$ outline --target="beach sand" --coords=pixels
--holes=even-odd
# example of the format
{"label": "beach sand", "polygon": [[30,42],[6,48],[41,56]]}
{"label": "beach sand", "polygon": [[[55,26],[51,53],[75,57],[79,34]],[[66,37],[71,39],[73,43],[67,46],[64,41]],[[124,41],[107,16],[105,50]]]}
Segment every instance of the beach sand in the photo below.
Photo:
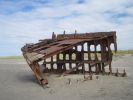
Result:
{"label": "beach sand", "polygon": [[112,66],[114,73],[118,67],[120,73],[121,72],[125,69],[127,73],[127,77],[117,77],[109,75],[110,76],[102,75],[98,75],[99,77],[100,78],[96,79],[96,75],[93,76],[93,80],[90,80],[84,81],[84,76],[80,74],[78,75],[74,75],[62,76],[55,74],[45,74],[44,76],[48,79],[49,83],[49,88],[42,88],[38,83],[31,70],[27,64],[26,63],[24,59],[17,59],[19,60],[11,59],[0,59],[0,100],[133,100],[133,55],[129,54],[127,55],[126,55],[114,57],[112,65]]}

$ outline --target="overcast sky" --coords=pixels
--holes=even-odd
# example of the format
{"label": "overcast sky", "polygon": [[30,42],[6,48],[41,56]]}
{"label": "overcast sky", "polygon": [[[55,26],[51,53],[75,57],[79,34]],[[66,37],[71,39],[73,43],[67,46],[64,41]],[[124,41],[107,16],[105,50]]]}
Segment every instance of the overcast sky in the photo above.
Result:
{"label": "overcast sky", "polygon": [[58,34],[59,33],[63,33],[64,29],[68,33],[73,33],[75,29],[80,33],[90,32],[105,31],[117,31],[118,49],[133,49],[133,0],[0,0],[0,56],[17,55],[21,55],[21,51],[20,50],[22,46],[26,43],[37,42],[39,39],[50,38],[53,31]]}

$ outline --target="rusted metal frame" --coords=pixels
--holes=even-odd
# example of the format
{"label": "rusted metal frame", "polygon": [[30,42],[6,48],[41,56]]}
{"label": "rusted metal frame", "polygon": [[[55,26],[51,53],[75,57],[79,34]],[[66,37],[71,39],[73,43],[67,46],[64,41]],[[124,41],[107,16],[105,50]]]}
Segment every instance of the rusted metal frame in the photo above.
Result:
{"label": "rusted metal frame", "polygon": [[[50,54],[45,55],[45,57],[41,59],[45,59],[48,58],[53,55],[64,51],[67,50],[68,50],[73,47],[77,45],[77,44],[81,44],[83,42],[78,42],[80,43],[73,44],[69,46],[66,47],[68,48],[63,48],[60,50],[54,52]],[[91,41],[93,40],[88,40]],[[38,53],[40,53],[39,51]],[[43,54],[42,52],[41,54]],[[99,39],[100,39],[100,38],[99,37]]]}
{"label": "rusted metal frame", "polygon": [[[67,46],[67,49],[66,47],[62,48],[61,49],[54,52],[50,54],[45,55],[45,58],[47,58],[52,55],[58,53],[62,52],[66,50],[68,50],[72,48],[77,45],[83,43],[81,42],[83,41],[79,42],[78,43]],[[90,41],[92,41],[91,39]],[[42,52],[41,54],[43,54]]]}
{"label": "rusted metal frame", "polygon": [[90,44],[91,43],[87,42],[87,50],[88,56],[88,60],[91,60],[91,55],[89,54],[94,52],[90,51]]}
{"label": "rusted metal frame", "polygon": [[108,56],[109,60],[108,58],[109,62],[109,70],[110,74],[112,74],[112,70],[111,66],[112,60],[112,52],[110,46],[111,43],[109,38],[107,38],[107,42],[108,52]]}
{"label": "rusted metal frame", "polygon": [[[76,56],[75,54],[76,57],[76,61],[77,59],[77,51],[78,53],[77,44],[75,47],[76,52]],[[77,73],[79,71],[78,68],[76,69]],[[76,66],[78,66],[78,65],[77,61],[76,64],[75,62]]]}
{"label": "rusted metal frame", "polygon": [[51,71],[53,71],[54,70],[53,65],[53,56],[51,56]]}
{"label": "rusted metal frame", "polygon": [[[72,61],[72,54],[70,50],[69,51],[69,61]],[[73,63],[69,62],[69,68],[72,69],[72,64]]]}
{"label": "rusted metal frame", "polygon": [[73,44],[69,46],[66,47],[68,48],[63,48],[60,50],[58,50],[52,53],[45,55],[44,58],[41,59],[45,59],[48,58],[55,54],[57,54],[70,49],[77,45],[81,43],[80,41],[79,43]]}
{"label": "rusted metal frame", "polygon": [[65,68],[63,68],[65,72],[66,70],[66,55],[67,54],[63,53],[63,60],[64,64],[63,67]]}
{"label": "rusted metal frame", "polygon": [[[100,59],[97,60],[100,61],[101,61],[99,64],[98,62],[98,66],[97,64],[99,71],[99,73],[102,73],[102,63],[101,65],[102,61],[101,57]],[[96,52],[101,54],[99,55],[102,56],[101,45],[101,41],[102,39],[98,40],[97,41],[97,45],[100,45],[100,48],[99,48],[101,52]]]}
{"label": "rusted metal frame", "polygon": [[49,47],[55,44],[58,45],[60,44],[59,41],[55,40],[50,40],[53,42],[46,44],[48,43],[42,42],[37,43],[32,46],[31,45],[31,49],[35,52],[40,51],[38,50],[42,49],[46,47]]}
{"label": "rusted metal frame", "polygon": [[[89,41],[87,43],[87,47],[88,57],[88,61],[91,61],[91,57],[90,53],[91,53],[90,47],[91,45]],[[90,74],[92,72],[91,68],[90,63],[88,63],[89,71]]]}
{"label": "rusted metal frame", "polygon": [[[84,63],[91,63],[98,62],[96,63],[106,62],[104,61],[97,61],[93,60],[89,61],[87,60],[82,61]],[[69,61],[70,60],[66,60],[65,63],[80,63],[81,61],[77,61],[73,60]],[[53,64],[58,63],[63,63],[65,61],[61,60],[60,61],[56,62],[58,61],[54,61],[52,62]],[[51,62],[45,62],[45,64],[50,64]]]}
{"label": "rusted metal frame", "polygon": [[47,69],[46,66],[47,63],[46,60],[47,59],[43,60],[43,64],[44,70]]}
{"label": "rusted metal frame", "polygon": [[39,81],[43,79],[39,66],[40,65],[36,62],[35,62],[31,64],[30,65],[30,66],[33,72],[35,73],[36,77]]}
{"label": "rusted metal frame", "polygon": [[[69,74],[70,73],[81,66],[84,66],[82,65],[86,62],[82,61],[77,64],[79,65],[77,65],[71,69],[68,70],[63,73],[63,75]],[[89,61],[88,63],[92,64],[89,66],[94,67],[95,67],[96,63],[99,63],[101,61],[95,61],[93,62]],[[95,71],[94,71],[95,73],[97,72]]]}
{"label": "rusted metal frame", "polygon": [[56,41],[54,42],[40,46],[41,47],[35,48],[32,50],[35,52],[40,52],[40,51],[45,49],[46,48],[50,48],[52,46],[58,45],[56,46],[60,45],[59,41]]}
{"label": "rusted metal frame", "polygon": [[45,85],[44,81],[47,81],[46,84],[48,83],[47,79],[44,79],[41,73],[38,62],[36,62],[30,63],[28,60],[27,55],[26,57],[25,53],[23,53],[24,58],[25,58],[28,65],[29,65],[33,72],[39,83],[39,84],[44,85]]}
{"label": "rusted metal frame", "polygon": [[[51,40],[52,42],[48,44],[47,45],[47,41],[46,43],[44,42],[40,42],[29,46],[32,47],[29,49],[34,49],[40,47],[42,47],[44,45],[45,47],[45,45],[49,46],[55,43],[55,42],[59,43],[58,42],[57,40]],[[101,38],[101,37],[100,36],[100,38]],[[98,39],[98,38],[97,37],[97,39]],[[48,40],[49,40],[49,39],[48,38]]]}
{"label": "rusted metal frame", "polygon": [[102,72],[101,61],[99,61],[99,63],[97,65],[99,70],[98,70],[100,74]]}
{"label": "rusted metal frame", "polygon": [[54,32],[52,34],[52,40],[56,40],[56,36]]}
{"label": "rusted metal frame", "polygon": [[56,60],[57,68],[58,73],[60,69],[60,63],[58,63],[59,61],[59,56],[60,58],[59,54],[60,56],[59,52],[56,56]]}
{"label": "rusted metal frame", "polygon": [[94,48],[95,52],[94,50],[95,58],[96,62],[98,60],[97,51],[97,43],[96,42],[98,41],[94,40]]}
{"label": "rusted metal frame", "polygon": [[[81,45],[81,60],[84,61],[84,41]],[[83,62],[82,67],[82,73],[85,73],[85,64]]]}
{"label": "rusted metal frame", "polygon": [[[71,53],[75,53],[75,54],[80,51],[76,51],[74,50],[72,51],[71,52]],[[95,53],[95,51],[90,51],[90,53]],[[101,51],[96,51],[96,53],[101,53]],[[88,53],[88,51],[84,51],[84,53]],[[75,47],[76,47],[76,46],[75,45]],[[70,50],[71,50],[71,49],[70,48]],[[68,53],[69,53],[69,52],[68,51]]]}
{"label": "rusted metal frame", "polygon": [[[31,63],[35,62],[34,61],[38,62],[44,60],[43,58],[44,56],[40,58],[38,58],[36,59],[31,61],[28,56],[26,59]],[[38,55],[38,54],[37,53],[37,55]],[[31,57],[32,57],[32,56],[31,55]],[[33,57],[34,57],[34,56],[33,55]]]}
{"label": "rusted metal frame", "polygon": [[[97,49],[97,43],[96,42],[98,41],[94,40],[94,46],[95,54],[94,52],[95,56],[95,61],[98,61],[97,52],[96,53]],[[96,63],[95,66],[95,71],[97,75],[99,72],[98,63]]]}
{"label": "rusted metal frame", "polygon": [[[48,63],[49,61],[46,60],[50,58],[48,58],[44,60],[43,65],[44,65],[44,72],[47,72],[47,73],[50,72],[51,69],[48,68],[49,66],[48,65],[50,65],[51,66],[51,63],[50,64]],[[51,57],[50,57],[51,58]]]}
{"label": "rusted metal frame", "polygon": [[[114,43],[115,48],[115,52],[117,50],[116,37],[116,33],[115,35],[111,33],[107,35],[103,33],[102,33],[99,35],[98,36],[95,34],[93,40],[96,39],[98,40],[101,39],[100,41],[101,51],[101,59],[102,57],[101,61],[96,61],[96,54],[95,56],[95,61],[93,62],[88,61],[88,63],[90,63],[92,67],[93,65],[94,67],[95,63],[101,64],[102,62],[102,68],[103,66],[102,70],[103,72],[105,71],[104,67],[109,64],[110,67],[111,65],[110,66],[112,59],[112,53],[110,47],[110,43]],[[34,67],[31,69],[35,70],[33,72],[35,73],[36,77],[40,77],[42,75],[38,75],[40,74],[38,67],[39,69],[39,66],[38,61],[48,58],[51,56],[53,56],[53,55],[61,52],[65,50],[70,50],[70,47],[72,47],[77,46],[75,45],[80,44],[81,46],[82,42],[74,44],[73,44],[67,47],[69,47],[69,48],[64,48],[58,51],[53,52],[55,53],[48,54],[43,57],[43,58],[44,59],[40,58],[37,60],[32,62],[30,62],[30,66]],[[30,45],[21,49],[23,50],[21,51],[25,52],[29,52],[33,51],[31,49],[32,46]],[[78,36],[74,35],[74,39],[75,38],[79,36],[81,40],[82,39],[90,39],[85,37],[90,36],[92,35],[90,34],[91,35],[87,34],[88,35],[83,34],[85,35],[78,35]],[[53,41],[49,40],[51,41],[47,40],[49,41],[45,40],[47,41],[41,43],[36,46],[40,48],[41,48],[42,44],[45,44],[45,42],[49,43],[51,43],[47,45],[51,45]],[[78,66],[83,66],[84,62],[85,64],[86,62],[83,58],[81,61],[77,62],[74,63],[78,63]],[[73,35],[68,35],[68,39],[71,38],[73,38]],[[83,57],[83,53],[85,53],[84,49],[82,53],[82,49],[81,52],[82,56],[80,57]],[[96,46],[95,48],[95,51],[93,53],[97,54],[95,53],[99,52],[96,50]],[[61,63],[60,60],[56,60],[58,61],[56,63],[59,64]],[[106,47],[108,47],[108,51],[106,51]],[[71,63],[74,61],[72,61],[72,60],[68,62]],[[29,59],[25,57],[28,62],[30,61],[27,60]],[[51,64],[55,63],[54,62],[51,61]],[[100,35],[103,35],[103,38],[101,38],[101,36]],[[114,40],[111,40],[111,38],[114,38]],[[67,62],[67,61],[62,60],[65,62]],[[71,70],[73,71],[73,67]],[[88,41],[86,40],[83,42]],[[108,39],[107,40],[107,41],[104,40]],[[98,37],[99,36],[100,36],[100,38]],[[90,52],[89,49],[88,51]],[[72,55],[72,50],[71,53]],[[50,62],[45,62],[48,63]],[[27,47],[27,51],[26,49]],[[108,52],[108,56],[107,54]],[[111,70],[110,72],[112,72]],[[65,35],[64,36],[65,38]],[[34,48],[34,45],[33,46]],[[104,59],[105,58],[107,59]],[[77,70],[77,67],[76,68]]]}
{"label": "rusted metal frame", "polygon": [[64,72],[63,75],[69,74],[69,73],[73,72],[73,71],[81,66],[83,66],[84,63],[83,62],[79,62],[81,63],[77,63],[79,64],[74,67]]}
{"label": "rusted metal frame", "polygon": [[45,49],[49,48],[49,46],[45,45],[43,46],[42,46],[38,48],[33,49],[33,52],[38,52]]}
{"label": "rusted metal frame", "polygon": [[[104,60],[104,55],[106,48],[104,45],[103,39],[100,40],[101,53],[101,60]],[[105,71],[105,67],[104,69],[105,65],[104,62],[101,63],[102,67],[102,72],[104,75]]]}
{"label": "rusted metal frame", "polygon": [[[31,46],[32,51],[33,50],[40,47],[47,45],[48,45],[47,42],[43,41],[40,42],[32,45]],[[55,42],[54,40],[53,43]]]}
{"label": "rusted metal frame", "polygon": [[[95,32],[95,34],[93,33],[82,33],[74,34],[76,33],[72,34],[64,34],[66,35],[62,34],[58,34],[57,36],[57,40],[70,39],[75,39],[73,38],[79,39],[77,38],[82,39],[86,39],[92,37],[90,38],[95,38],[99,37],[97,38],[107,36],[112,36],[113,35],[114,37],[114,33],[117,33],[114,31],[110,32]],[[106,34],[107,33],[109,34]]]}
{"label": "rusted metal frame", "polygon": [[42,74],[40,70],[38,62],[33,62],[35,63],[31,63],[34,65],[31,65],[32,69],[35,74],[36,77],[40,84],[40,85],[44,86],[44,85],[48,84],[48,80],[43,78]]}

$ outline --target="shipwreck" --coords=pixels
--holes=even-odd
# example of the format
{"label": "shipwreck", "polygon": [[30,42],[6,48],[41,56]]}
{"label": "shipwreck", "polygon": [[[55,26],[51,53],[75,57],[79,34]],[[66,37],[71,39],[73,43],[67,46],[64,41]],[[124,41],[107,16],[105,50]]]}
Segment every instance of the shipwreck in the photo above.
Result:
{"label": "shipwreck", "polygon": [[[41,40],[37,43],[32,44],[34,43],[27,44],[23,47],[21,48],[23,55],[27,62],[30,67],[34,73],[39,83],[42,85],[48,84],[48,80],[43,78],[42,72],[40,70],[40,66],[39,62],[41,61],[44,67],[44,72],[50,73],[51,72],[56,73],[60,73],[64,75],[71,74],[71,73],[75,74],[82,73],[87,73],[102,74],[106,73],[105,71],[105,67],[107,66],[109,70],[108,74],[112,74],[112,69],[111,65],[113,53],[112,52],[112,43],[114,46],[114,51],[116,52],[117,50],[116,33],[115,31],[107,32],[84,33],[79,33],[75,32],[71,34],[66,34],[65,30],[63,33],[64,34],[60,34],[56,35],[53,31],[52,37],[51,39],[47,39]],[[86,67],[88,67],[88,70],[86,70]]]}

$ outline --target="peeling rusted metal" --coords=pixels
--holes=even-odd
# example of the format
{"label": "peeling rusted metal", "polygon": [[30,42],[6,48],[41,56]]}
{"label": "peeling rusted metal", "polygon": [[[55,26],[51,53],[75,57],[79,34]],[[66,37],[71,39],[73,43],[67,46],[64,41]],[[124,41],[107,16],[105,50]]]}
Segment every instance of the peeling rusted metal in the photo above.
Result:
{"label": "peeling rusted metal", "polygon": [[[77,31],[74,32],[76,33],[70,34],[66,34],[65,30],[63,34],[54,35],[56,34],[53,31],[52,37],[51,39],[47,39],[41,40],[37,43],[33,44],[27,44],[21,49],[23,53],[23,55],[27,62],[30,67],[34,73],[39,83],[43,85],[48,84],[48,82],[47,80],[43,78],[42,73],[40,70],[39,65],[40,67],[39,62],[42,61],[43,61],[44,68],[44,72],[51,72],[67,74],[72,73],[91,73],[90,75],[92,75],[92,73],[100,74],[100,73],[105,74],[105,66],[109,65],[109,74],[112,74],[112,70],[111,66],[112,58],[113,54],[110,46],[112,45],[110,44],[114,44],[114,48],[116,52],[117,50],[116,33],[115,31],[107,32],[84,33],[77,33]],[[88,71],[84,68],[86,67],[85,64],[87,64],[89,69]],[[81,48],[81,50],[78,49],[78,46],[82,47]],[[85,60],[85,55],[87,55],[86,57],[89,59]],[[48,63],[51,67],[49,69],[48,67]],[[95,70],[91,70],[94,66]],[[91,46],[93,46],[94,49],[92,50]],[[49,61],[47,61],[47,59],[52,59]],[[56,64],[57,68],[54,67]],[[98,48],[97,46],[99,45],[100,47]],[[86,46],[83,44],[87,44]],[[65,65],[68,64],[69,66]],[[74,65],[74,66],[72,65],[73,63]],[[123,76],[125,75],[124,73]],[[86,47],[86,51],[85,49]]]}

